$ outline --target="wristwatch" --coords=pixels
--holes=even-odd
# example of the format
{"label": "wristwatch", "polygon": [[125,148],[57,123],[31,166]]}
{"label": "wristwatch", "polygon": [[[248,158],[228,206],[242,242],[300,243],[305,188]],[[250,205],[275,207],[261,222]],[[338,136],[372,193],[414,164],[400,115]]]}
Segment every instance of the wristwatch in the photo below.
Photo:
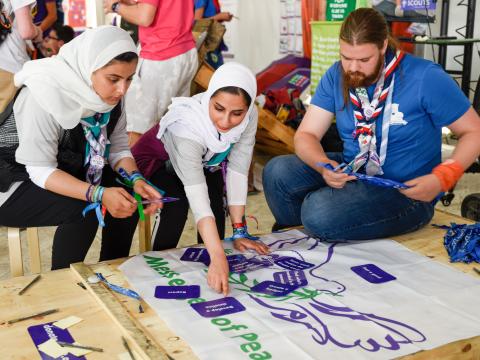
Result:
{"label": "wristwatch", "polygon": [[117,13],[118,13],[119,8],[120,6],[120,2],[116,2],[112,4],[111,8],[112,12]]}

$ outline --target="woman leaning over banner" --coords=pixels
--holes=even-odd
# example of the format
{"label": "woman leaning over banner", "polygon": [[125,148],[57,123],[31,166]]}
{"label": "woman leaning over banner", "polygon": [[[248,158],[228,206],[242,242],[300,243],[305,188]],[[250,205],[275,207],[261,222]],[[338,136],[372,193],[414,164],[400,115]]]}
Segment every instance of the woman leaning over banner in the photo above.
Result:
{"label": "woman leaning over banner", "polygon": [[[145,198],[154,200],[161,197],[158,192],[144,181],[129,150],[122,99],[135,72],[138,57],[134,43],[126,32],[116,27],[106,26],[88,30],[62,48],[57,57],[28,62],[15,77],[16,87],[22,87],[15,100],[13,113],[2,125],[3,134],[9,132],[12,136],[2,139],[0,150],[0,225],[14,227],[58,226],[54,236],[52,260],[52,269],[58,269],[83,260],[95,236],[99,224],[104,225],[100,261],[129,255],[131,238],[122,242],[115,232],[117,225],[137,210],[137,201],[127,190],[115,184],[115,171],[122,168],[131,175],[134,191]],[[150,214],[157,209],[158,205],[150,205],[145,211]]]}
{"label": "woman leaning over banner", "polygon": [[[189,206],[192,211],[200,234],[205,243],[211,259],[207,279],[210,286],[217,291],[227,294],[229,268],[220,239],[224,236],[225,213],[223,206],[223,195],[225,186],[228,209],[234,230],[234,247],[240,250],[251,249],[263,254],[269,250],[262,242],[255,242],[248,232],[244,218],[248,184],[247,174],[251,161],[257,125],[257,113],[253,100],[256,95],[256,79],[249,69],[237,63],[228,63],[221,66],[212,76],[207,91],[190,98],[186,97],[174,98],[167,114],[161,119],[160,124],[144,134],[131,150],[142,172],[155,184],[160,185],[170,195],[181,199],[176,202],[165,206],[160,215],[160,222],[155,236],[154,250],[176,247],[185,224]],[[131,219],[129,230],[125,229],[122,233],[132,236],[135,228],[135,220]]]}

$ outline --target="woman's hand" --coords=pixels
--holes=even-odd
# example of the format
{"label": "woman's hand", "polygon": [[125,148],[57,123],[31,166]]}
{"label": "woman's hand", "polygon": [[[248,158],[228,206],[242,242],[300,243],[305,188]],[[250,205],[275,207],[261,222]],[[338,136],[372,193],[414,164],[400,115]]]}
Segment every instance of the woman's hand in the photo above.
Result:
{"label": "woman's hand", "polygon": [[248,249],[255,250],[258,254],[265,255],[269,253],[269,247],[263,243],[259,241],[255,241],[244,238],[240,238],[233,241],[234,248],[242,252],[243,252]]}
{"label": "woman's hand", "polygon": [[[161,194],[150,185],[145,182],[146,181],[141,180],[137,180],[134,185],[134,191],[145,199],[152,200],[152,201],[156,200],[160,200],[162,198]],[[163,208],[163,203],[158,202],[156,203],[152,203],[145,207],[144,212],[145,214],[149,214],[151,215],[155,213],[159,209]]]}
{"label": "woman's hand", "polygon": [[440,180],[433,174],[429,174],[424,176],[418,177],[412,180],[405,182],[405,185],[412,186],[407,189],[398,190],[403,194],[408,197],[412,199],[426,202],[430,202],[442,191],[441,186]]}
{"label": "woman's hand", "polygon": [[116,187],[105,188],[105,190],[102,199],[102,204],[106,207],[108,211],[113,217],[118,218],[125,218],[131,216],[137,207],[137,203],[133,196],[130,195],[125,189]]}
{"label": "woman's hand", "polygon": [[228,279],[229,275],[229,266],[225,254],[223,253],[216,257],[212,257],[207,276],[207,282],[210,288],[211,288],[218,293],[221,293],[225,296],[227,296],[229,291]]}

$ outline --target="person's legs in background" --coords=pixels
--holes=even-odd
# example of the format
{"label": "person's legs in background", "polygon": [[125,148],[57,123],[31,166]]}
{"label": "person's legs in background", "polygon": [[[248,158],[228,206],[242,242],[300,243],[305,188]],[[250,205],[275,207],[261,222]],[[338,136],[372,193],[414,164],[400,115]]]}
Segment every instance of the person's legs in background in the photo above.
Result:
{"label": "person's legs in background", "polygon": [[166,60],[160,61],[141,59],[137,68],[137,73],[126,95],[127,131],[142,134],[158,123],[167,110],[173,97],[190,95],[190,85],[198,66],[197,53],[195,48],[185,53]]}

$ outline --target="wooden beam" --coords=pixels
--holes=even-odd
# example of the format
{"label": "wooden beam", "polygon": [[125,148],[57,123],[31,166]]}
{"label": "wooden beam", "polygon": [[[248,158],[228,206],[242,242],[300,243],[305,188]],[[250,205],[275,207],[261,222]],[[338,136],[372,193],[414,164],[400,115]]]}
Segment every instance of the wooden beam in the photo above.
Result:
{"label": "wooden beam", "polygon": [[257,142],[255,145],[255,149],[264,152],[264,153],[276,156],[279,155],[284,155],[289,154],[289,152],[283,149],[281,149],[267,145],[260,143]]}
{"label": "wooden beam", "polygon": [[167,360],[171,359],[163,348],[158,344],[149,336],[147,336],[148,332],[140,323],[126,308],[106,286],[101,282],[95,284],[91,284],[86,280],[91,276],[95,276],[94,272],[84,263],[77,263],[70,266],[73,272],[83,283],[94,298],[104,309],[120,329],[128,341],[129,345],[144,359],[152,359]]}
{"label": "wooden beam", "polygon": [[27,228],[27,235],[28,247],[30,262],[30,272],[35,274],[41,272],[41,259],[39,241],[38,232],[38,228],[34,227],[30,228]]}
{"label": "wooden beam", "polygon": [[283,124],[277,120],[274,114],[267,110],[258,107],[259,116],[258,121],[262,128],[263,128],[286,144],[288,150],[293,153],[294,151],[294,143],[293,139],[295,132],[293,129]]}
{"label": "wooden beam", "polygon": [[10,271],[12,277],[22,276],[24,274],[23,267],[22,252],[20,234],[20,228],[10,228],[10,226],[7,230],[8,243],[9,251]]}
{"label": "wooden beam", "polygon": [[256,137],[259,138],[266,138],[277,141],[280,141],[280,139],[271,133],[264,129],[259,126],[257,130]]}
{"label": "wooden beam", "polygon": [[211,66],[204,62],[202,62],[202,63],[194,78],[193,82],[204,90],[206,90],[208,87],[209,82],[214,72],[214,70]]}

